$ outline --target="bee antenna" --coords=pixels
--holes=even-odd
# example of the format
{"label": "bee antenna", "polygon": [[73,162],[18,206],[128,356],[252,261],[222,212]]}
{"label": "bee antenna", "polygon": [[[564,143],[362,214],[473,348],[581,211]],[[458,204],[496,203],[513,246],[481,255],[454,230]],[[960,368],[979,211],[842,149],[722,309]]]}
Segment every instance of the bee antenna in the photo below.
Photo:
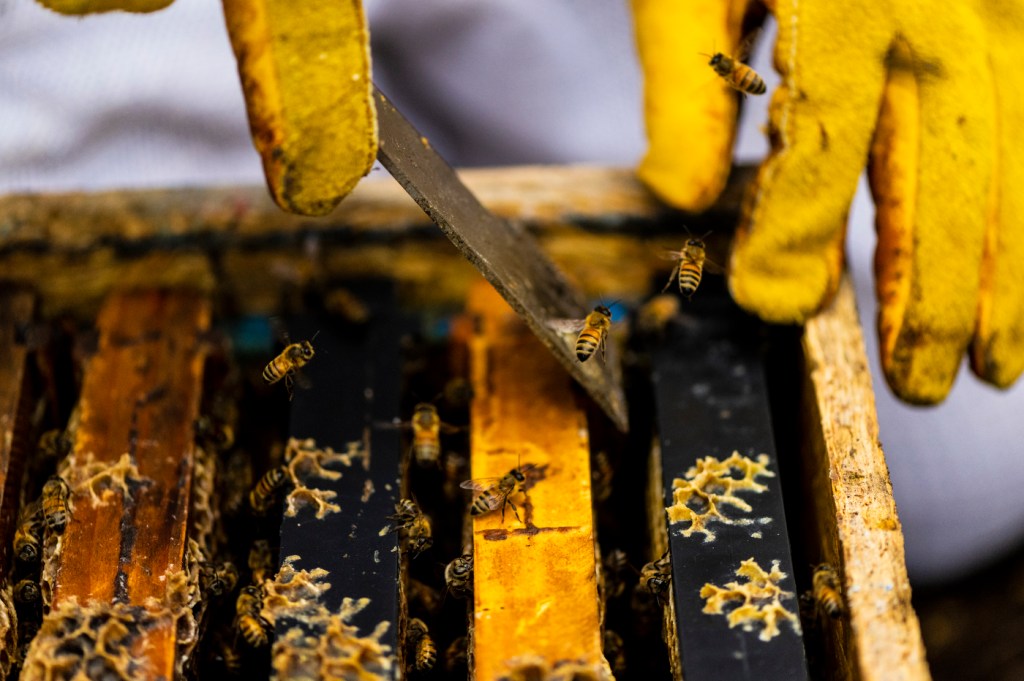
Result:
{"label": "bee antenna", "polygon": [[712,232],[713,234],[713,230],[710,230],[700,237],[702,241],[706,239]]}
{"label": "bee antenna", "polygon": [[311,342],[316,339],[320,332],[320,330],[318,329],[311,338],[310,341]]}

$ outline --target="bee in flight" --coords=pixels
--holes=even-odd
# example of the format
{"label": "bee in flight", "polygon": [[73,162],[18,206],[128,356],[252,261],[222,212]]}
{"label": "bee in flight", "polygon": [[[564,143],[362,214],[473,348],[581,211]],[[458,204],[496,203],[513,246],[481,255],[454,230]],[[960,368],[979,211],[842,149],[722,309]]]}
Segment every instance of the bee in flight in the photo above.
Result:
{"label": "bee in flight", "polygon": [[413,665],[416,671],[426,671],[432,669],[436,663],[437,655],[436,647],[424,622],[418,618],[412,618],[408,624],[406,640],[408,645],[412,652]]}
{"label": "bee in flight", "polygon": [[36,562],[40,556],[40,548],[43,536],[43,517],[40,502],[36,500],[26,506],[21,513],[13,541],[14,552],[19,561],[29,563]]}
{"label": "bee in flight", "polygon": [[838,578],[833,568],[828,564],[820,564],[814,570],[812,580],[814,601],[819,609],[833,619],[837,619],[841,617],[844,611],[843,602]]}
{"label": "bee in flight", "polygon": [[[679,297],[673,294],[663,292],[647,301],[637,310],[635,326],[637,331],[644,336],[659,338],[664,337],[673,318],[679,313],[680,307]],[[666,288],[671,285],[672,279],[675,275],[674,269]]]}
{"label": "bee in flight", "polygon": [[423,402],[416,405],[412,419],[410,423],[413,433],[412,451],[416,462],[420,467],[439,466],[441,450],[440,434],[457,432],[460,428],[442,422],[434,405],[430,403]]}
{"label": "bee in flight", "polygon": [[395,513],[387,518],[396,522],[395,530],[405,530],[407,543],[407,550],[411,551],[414,558],[433,544],[431,526],[428,518],[419,508],[415,501],[408,499],[401,499],[395,506]]}
{"label": "bee in flight", "polygon": [[473,569],[473,553],[467,551],[460,556],[454,559],[445,566],[444,575],[447,591],[455,598],[465,598],[472,589]]}
{"label": "bee in flight", "polygon": [[741,45],[738,58],[727,55],[721,52],[717,52],[713,55],[702,55],[710,57],[709,64],[720,77],[731,87],[745,94],[760,95],[766,92],[766,84],[759,74],[752,68],[743,62],[750,50],[752,43],[752,38],[747,40]]}
{"label": "bee in flight", "polygon": [[68,500],[70,490],[66,482],[58,476],[51,476],[44,485],[42,492],[42,499],[41,503],[44,520],[47,528],[55,533],[62,533],[66,526],[69,514]]}
{"label": "bee in flight", "polygon": [[706,263],[711,263],[707,259],[704,237],[698,238],[690,236],[681,250],[677,252],[670,252],[668,259],[677,260],[678,264],[674,267],[668,281],[662,291],[666,291],[671,285],[673,280],[677,279],[680,292],[690,300],[699,286]]}
{"label": "bee in flight", "polygon": [[607,335],[611,328],[612,318],[610,307],[603,305],[599,305],[582,320],[564,319],[552,320],[548,323],[554,330],[564,333],[579,332],[575,344],[576,356],[580,362],[585,362],[600,348],[604,357]]}
{"label": "bee in flight", "polygon": [[250,585],[243,588],[236,601],[236,609],[235,626],[247,643],[254,648],[262,647],[268,643],[267,631],[269,624],[261,615],[263,595],[261,587],[254,585]]}
{"label": "bee in flight", "polygon": [[501,508],[502,522],[504,522],[505,507],[510,505],[517,519],[521,521],[518,514],[516,505],[511,501],[511,497],[521,492],[526,479],[526,473],[532,466],[528,464],[510,470],[508,474],[499,478],[484,478],[461,482],[460,487],[478,492],[471,502],[470,515],[475,516],[487,514]]}
{"label": "bee in flight", "polygon": [[310,361],[315,355],[312,342],[316,335],[310,340],[297,343],[290,343],[287,334],[282,334],[287,345],[281,353],[267,364],[263,371],[263,378],[268,385],[273,385],[283,379],[289,394],[289,400],[294,396],[292,386],[295,374]]}
{"label": "bee in flight", "polygon": [[657,598],[659,605],[663,605],[662,598],[670,583],[672,578],[671,569],[671,558],[667,549],[660,558],[644,565],[641,571],[640,581],[647,589],[652,594]]}
{"label": "bee in flight", "polygon": [[285,485],[289,480],[287,465],[279,465],[267,471],[260,479],[249,493],[249,499],[250,505],[255,512],[260,515],[265,515],[273,503],[275,493]]}

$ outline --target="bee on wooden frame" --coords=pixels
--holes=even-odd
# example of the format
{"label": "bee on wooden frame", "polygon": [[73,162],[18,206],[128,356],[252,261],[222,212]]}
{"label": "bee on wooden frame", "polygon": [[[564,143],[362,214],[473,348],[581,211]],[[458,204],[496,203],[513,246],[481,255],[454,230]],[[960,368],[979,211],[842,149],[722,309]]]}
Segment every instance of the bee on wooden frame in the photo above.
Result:
{"label": "bee on wooden frame", "polygon": [[641,571],[640,582],[657,598],[659,605],[664,605],[663,598],[664,594],[667,590],[672,578],[671,567],[671,557],[667,549],[660,558],[644,565]]}
{"label": "bee on wooden frame", "polygon": [[13,596],[16,602],[24,604],[29,604],[37,602],[40,599],[41,593],[39,585],[34,579],[26,578],[19,581],[15,586],[13,590]]}
{"label": "bee on wooden frame", "polygon": [[437,657],[436,647],[424,622],[417,618],[413,618],[409,621],[406,636],[407,644],[412,654],[413,666],[416,671],[428,671],[434,667]]}
{"label": "bee on wooden frame", "polygon": [[66,527],[70,513],[68,498],[70,494],[70,489],[66,482],[59,476],[51,476],[43,486],[41,501],[42,511],[46,527],[53,532],[62,533]]}
{"label": "bee on wooden frame", "polygon": [[393,531],[404,530],[407,544],[407,550],[411,552],[413,558],[432,546],[433,542],[430,522],[426,515],[422,513],[415,501],[403,498],[395,506],[395,514],[388,516],[389,520],[395,521],[396,525]]}
{"label": "bee on wooden frame", "polygon": [[27,505],[21,512],[13,541],[13,548],[17,559],[23,562],[30,563],[38,561],[40,557],[44,523],[40,501],[36,500]]}
{"label": "bee on wooden frame", "polygon": [[265,515],[273,503],[275,494],[290,481],[287,466],[283,465],[278,465],[268,470],[257,482],[249,494],[250,507],[259,515]]}
{"label": "bee on wooden frame", "polygon": [[235,627],[249,645],[254,648],[265,646],[268,642],[268,633],[269,623],[263,618],[261,614],[263,596],[262,589],[255,585],[250,585],[243,588],[236,601],[236,608]]}
{"label": "bee on wooden frame", "polygon": [[827,562],[817,566],[814,570],[812,580],[812,588],[814,601],[820,611],[833,619],[841,618],[845,610],[838,577],[834,569]]}
{"label": "bee on wooden frame", "polygon": [[464,599],[473,589],[473,553],[468,550],[445,565],[444,574],[447,592],[457,598]]}
{"label": "bee on wooden frame", "polygon": [[526,473],[534,466],[527,464],[512,469],[505,475],[501,477],[482,478],[473,480],[465,481],[460,484],[460,488],[472,490],[478,493],[472,500],[470,508],[470,515],[476,516],[487,514],[501,508],[502,522],[504,522],[505,506],[511,506],[517,520],[522,521],[519,517],[516,505],[510,499],[521,492],[526,479]]}
{"label": "bee on wooden frame", "polygon": [[581,363],[585,362],[593,356],[600,347],[604,359],[607,337],[612,325],[612,314],[609,306],[598,305],[583,319],[558,319],[549,321],[550,328],[562,333],[573,333],[578,332],[574,347],[577,358]]}

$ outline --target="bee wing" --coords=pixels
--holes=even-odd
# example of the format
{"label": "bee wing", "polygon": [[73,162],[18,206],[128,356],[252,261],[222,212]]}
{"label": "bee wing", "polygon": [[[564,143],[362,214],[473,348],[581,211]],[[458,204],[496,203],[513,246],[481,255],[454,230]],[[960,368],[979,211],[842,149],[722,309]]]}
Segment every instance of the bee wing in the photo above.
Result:
{"label": "bee wing", "polygon": [[703,266],[705,272],[709,272],[713,274],[725,274],[727,269],[723,266],[707,258],[706,257]]}
{"label": "bee wing", "polygon": [[752,32],[737,46],[736,57],[739,61],[746,63],[751,52],[755,41],[760,34],[760,29],[757,29]]}
{"label": "bee wing", "polygon": [[281,341],[286,346],[291,345],[291,339],[284,322],[282,318],[278,316],[274,316],[269,318],[269,323],[273,332],[277,339]]}
{"label": "bee wing", "polygon": [[661,253],[660,252],[659,257],[666,260],[678,261],[682,259],[682,255],[680,250],[672,250],[666,249]]}
{"label": "bee wing", "polygon": [[467,426],[457,426],[449,424],[442,422],[440,426],[441,433],[450,434],[467,431]]}
{"label": "bee wing", "polygon": [[376,427],[384,429],[398,429],[407,430],[412,428],[412,422],[408,421],[402,421],[396,418],[391,421],[376,421],[372,424]]}
{"label": "bee wing", "polygon": [[560,333],[577,333],[582,330],[585,324],[585,319],[552,319],[547,322],[550,328]]}
{"label": "bee wing", "polygon": [[501,477],[489,477],[485,478],[482,478],[464,481],[460,483],[460,488],[480,492],[484,491],[492,487],[500,481]]}

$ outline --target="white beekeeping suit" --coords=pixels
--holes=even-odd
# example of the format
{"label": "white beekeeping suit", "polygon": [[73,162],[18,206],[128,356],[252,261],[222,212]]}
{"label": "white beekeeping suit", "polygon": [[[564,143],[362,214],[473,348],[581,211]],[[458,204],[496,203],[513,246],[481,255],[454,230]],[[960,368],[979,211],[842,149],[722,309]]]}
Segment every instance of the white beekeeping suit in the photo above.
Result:
{"label": "white beekeeping suit", "polygon": [[[26,0],[0,0],[0,191],[262,183],[261,165],[250,141],[236,69],[217,1],[178,0],[167,10],[150,15],[111,14],[80,19],[57,16]],[[642,91],[627,2],[612,0],[367,0],[376,81],[455,165],[584,162],[633,166],[643,153]],[[916,582],[952,577],[996,558],[1024,538],[1024,418],[1024,389],[1020,384],[1004,393],[982,384],[964,369],[945,404],[921,409],[900,404],[888,391],[878,367],[871,262],[874,238],[872,205],[862,185],[851,212],[849,253],[878,401],[881,436],[906,537],[908,565]],[[748,97],[736,158],[749,162],[761,158],[768,148],[760,131],[768,98]],[[770,65],[770,29],[756,52],[754,65],[772,88],[777,79]]]}

